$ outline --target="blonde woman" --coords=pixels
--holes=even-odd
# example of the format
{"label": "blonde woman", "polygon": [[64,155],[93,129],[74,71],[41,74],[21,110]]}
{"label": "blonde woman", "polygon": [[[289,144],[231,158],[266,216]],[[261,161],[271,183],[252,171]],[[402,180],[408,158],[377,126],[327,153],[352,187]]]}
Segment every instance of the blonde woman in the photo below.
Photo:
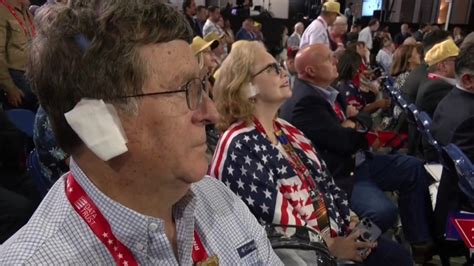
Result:
{"label": "blonde woman", "polygon": [[[377,243],[356,242],[359,232],[350,233],[351,221],[346,194],[336,186],[324,163],[314,149],[310,141],[296,128],[284,120],[277,118],[277,112],[283,102],[292,95],[287,74],[259,42],[239,41],[232,48],[231,52],[220,68],[215,87],[215,101],[220,117],[217,127],[224,132],[219,141],[208,174],[221,180],[245,202],[253,213],[262,223],[306,226],[320,232],[327,244],[332,255],[340,259],[350,260],[362,262],[366,265],[380,265],[391,253],[393,245],[382,239],[376,251],[368,255]],[[360,253],[357,248],[368,248],[369,253]],[[286,234],[292,234],[292,229],[287,229]],[[394,259],[400,265],[406,265],[399,260]],[[353,222],[357,221],[357,217],[353,215]]]}

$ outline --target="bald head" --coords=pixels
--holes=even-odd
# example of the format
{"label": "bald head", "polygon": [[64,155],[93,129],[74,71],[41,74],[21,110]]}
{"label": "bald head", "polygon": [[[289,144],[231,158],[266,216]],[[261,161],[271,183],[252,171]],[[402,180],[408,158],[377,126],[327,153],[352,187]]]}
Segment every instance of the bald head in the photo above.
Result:
{"label": "bald head", "polygon": [[313,84],[325,87],[329,86],[338,77],[337,66],[337,60],[334,58],[333,53],[325,44],[315,44],[306,47],[299,51],[295,59],[295,68],[300,79],[307,81]]}

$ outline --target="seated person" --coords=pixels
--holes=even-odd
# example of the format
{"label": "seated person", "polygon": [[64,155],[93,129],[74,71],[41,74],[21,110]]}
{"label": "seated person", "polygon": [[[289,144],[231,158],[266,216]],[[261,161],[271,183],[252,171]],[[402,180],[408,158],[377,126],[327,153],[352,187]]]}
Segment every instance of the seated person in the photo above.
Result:
{"label": "seated person", "polygon": [[429,67],[428,80],[421,85],[418,91],[415,104],[420,111],[424,111],[431,117],[433,117],[434,112],[439,102],[450,92],[453,87],[454,80],[452,80],[455,76],[455,60],[459,53],[459,49],[451,38],[435,45],[425,54],[425,61]]}
{"label": "seated person", "polygon": [[[368,143],[359,121],[352,119],[347,119],[345,104],[342,97],[331,85],[338,78],[337,63],[331,51],[326,47],[319,45],[313,45],[299,52],[296,58],[296,67],[298,75],[292,97],[286,101],[280,110],[280,116],[293,124],[309,138],[328,165],[329,171],[333,174],[336,183],[348,193],[350,206],[360,217],[368,217],[373,221],[384,231],[391,227],[395,224],[399,211],[406,238],[417,250],[419,245],[425,247],[430,245],[431,241],[427,218],[430,207],[428,196],[428,176],[421,161],[412,157],[401,155],[377,155],[367,152]],[[399,195],[398,208],[386,195],[383,191],[398,191]]]}
{"label": "seated person", "polygon": [[337,68],[338,68],[339,76],[337,82],[337,88],[340,93],[345,97],[346,103],[348,105],[354,106],[358,111],[369,113],[373,113],[381,109],[387,109],[390,105],[390,100],[386,99],[380,99],[375,101],[371,103],[367,103],[366,99],[358,87],[354,84],[353,79],[357,74],[361,63],[361,59],[360,55],[356,52],[352,50],[346,50],[341,56],[338,61]]}
{"label": "seated person", "polygon": [[[427,53],[425,57],[425,61],[429,66],[428,80],[422,84],[418,91],[416,101],[415,103],[418,109],[425,112],[432,118],[435,110],[440,101],[451,91],[455,84],[454,78],[455,76],[455,60],[459,53],[459,49],[456,45],[453,40],[450,38],[433,46]],[[429,162],[435,162],[439,161],[438,155],[431,145],[425,140],[421,138],[421,144],[424,158]]]}
{"label": "seated person", "polygon": [[[444,97],[438,105],[434,114],[432,130],[433,135],[438,142],[442,145],[446,145],[450,143],[455,143],[474,163],[474,44],[471,44],[462,49],[456,60],[455,67],[457,85]],[[458,209],[462,198],[462,193],[458,186],[458,180],[455,174],[449,175],[449,171],[448,174],[442,176],[440,184],[435,212],[435,216],[438,221],[437,232],[441,236],[444,232],[444,227],[448,212],[454,209]]]}
{"label": "seated person", "polygon": [[68,156],[62,149],[58,147],[50,122],[43,108],[40,106],[37,111],[35,119],[33,138],[38,158],[39,165],[38,166],[44,179],[44,183],[48,189],[65,173],[69,170],[66,160],[67,160]]}
{"label": "seated person", "polygon": [[421,46],[417,45],[401,45],[397,50],[394,55],[393,65],[390,70],[390,75],[395,79],[394,88],[400,91],[400,90],[404,85],[407,78],[414,69],[418,67],[421,63],[421,56],[422,52],[421,50]]}
{"label": "seated person", "polygon": [[50,120],[59,146],[70,155],[70,172],[57,181],[27,224],[0,247],[0,265],[32,264],[37,265],[64,265],[73,264],[96,265],[175,265],[258,264],[283,265],[272,249],[264,230],[242,201],[220,182],[205,175],[208,165],[205,155],[206,148],[205,125],[216,121],[216,110],[208,95],[196,60],[189,46],[192,34],[185,18],[170,6],[154,0],[119,1],[113,0],[83,1],[48,5],[38,16],[38,36],[33,40],[30,67],[27,73]]}
{"label": "seated person", "polygon": [[[367,257],[358,253],[357,248],[365,247],[374,248],[373,244],[355,241],[353,236],[348,236],[351,228],[350,221],[350,212],[346,193],[336,186],[326,166],[303,133],[287,122],[276,117],[278,110],[282,103],[292,95],[287,74],[261,44],[256,42],[246,42],[234,47],[222,66],[216,84],[216,104],[221,117],[218,123],[219,129],[225,131],[220,140],[209,171],[210,175],[222,180],[225,184],[245,201],[254,215],[264,224],[275,224],[308,226],[318,231],[329,246],[331,254],[339,259],[363,261],[364,265],[378,265],[389,262],[395,265],[411,265],[408,252],[396,243],[381,238],[376,249]],[[289,235],[291,230],[286,230]]]}

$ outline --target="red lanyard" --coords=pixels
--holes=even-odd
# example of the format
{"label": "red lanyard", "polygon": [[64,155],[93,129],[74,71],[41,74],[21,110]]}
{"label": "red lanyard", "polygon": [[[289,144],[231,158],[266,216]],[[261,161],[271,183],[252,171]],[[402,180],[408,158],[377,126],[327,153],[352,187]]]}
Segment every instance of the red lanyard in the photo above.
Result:
{"label": "red lanyard", "polygon": [[[0,1],[9,11],[15,18],[24,32],[27,37],[29,34],[29,32],[25,25],[24,21],[18,17],[17,13],[13,7],[4,0],[0,0]],[[31,36],[34,37],[35,35],[35,27],[30,17],[27,12],[27,17],[30,25],[31,27]]]}
{"label": "red lanyard", "polygon": [[[325,202],[323,193],[317,189],[316,184],[311,175],[309,171],[301,159],[296,152],[292,145],[283,131],[281,125],[275,121],[274,124],[274,129],[278,140],[284,148],[286,153],[290,157],[288,161],[302,182],[307,184],[309,186],[308,190],[311,198],[318,222],[318,226],[321,231],[329,226],[329,218],[327,214],[327,210]],[[254,116],[253,121],[257,130],[262,134],[267,135],[264,128],[258,120]]]}
{"label": "red lanyard", "polygon": [[[110,225],[97,207],[82,188],[75,180],[71,172],[67,175],[66,188],[66,196],[73,207],[76,211],[87,224],[96,236],[106,247],[114,259],[117,265],[130,266],[134,266],[138,264],[131,251],[115,237],[111,229]],[[208,259],[208,255],[204,247],[196,230],[194,230],[194,237],[192,253],[193,262],[196,264],[205,260]]]}
{"label": "red lanyard", "polygon": [[[277,124],[277,122],[274,122],[274,129],[276,133],[278,141],[280,142],[288,156],[290,157],[288,161],[297,174],[301,180],[309,185],[312,190],[316,190],[316,185],[310,174],[309,170],[307,168],[301,160],[286,136],[282,130],[280,125]],[[257,130],[262,134],[267,135],[264,128],[258,120],[254,116],[253,121]]]}

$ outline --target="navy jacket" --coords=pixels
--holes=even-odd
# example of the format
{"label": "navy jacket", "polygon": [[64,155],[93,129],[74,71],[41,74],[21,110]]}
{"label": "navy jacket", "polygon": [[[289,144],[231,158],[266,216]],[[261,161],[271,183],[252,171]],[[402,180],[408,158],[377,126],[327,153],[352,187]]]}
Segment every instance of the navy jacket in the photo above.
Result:
{"label": "navy jacket", "polygon": [[[349,128],[342,127],[340,122],[330,103],[325,99],[322,92],[303,81],[296,78],[292,97],[280,108],[280,116],[302,131],[306,137],[310,139],[325,161],[331,173],[333,174],[336,184],[350,194],[354,181],[353,174],[355,167],[355,153],[362,149],[367,149],[368,145],[365,134]],[[336,100],[340,104],[343,110],[346,110],[346,102],[343,95],[339,94]]]}

